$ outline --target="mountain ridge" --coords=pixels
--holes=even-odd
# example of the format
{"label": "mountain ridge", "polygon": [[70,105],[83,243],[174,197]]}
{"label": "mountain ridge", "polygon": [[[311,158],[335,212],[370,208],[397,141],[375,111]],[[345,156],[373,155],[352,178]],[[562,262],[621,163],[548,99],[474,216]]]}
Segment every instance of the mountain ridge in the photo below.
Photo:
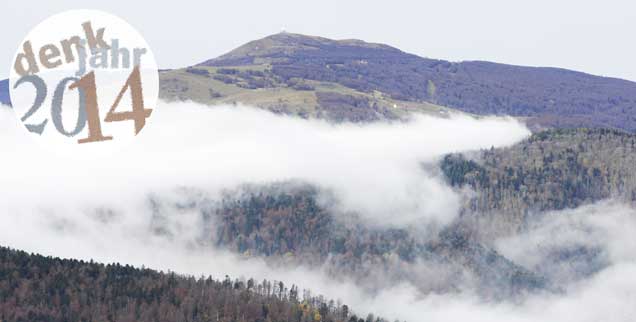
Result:
{"label": "mountain ridge", "polygon": [[[279,33],[249,42],[223,55],[186,68],[160,71],[160,97],[166,100],[191,100],[210,105],[223,104],[245,104],[267,109],[276,112],[308,118],[313,117],[339,121],[366,122],[382,119],[400,118],[412,111],[444,115],[453,110],[474,115],[508,115],[524,119],[533,131],[548,128],[612,128],[636,133],[636,82],[613,77],[597,76],[583,72],[554,67],[534,67],[495,63],[481,60],[454,62],[417,56],[388,45],[367,42],[355,39],[336,40],[320,37],[289,33]],[[9,105],[8,81],[0,81],[0,102]]]}
{"label": "mountain ridge", "polygon": [[[372,42],[368,42],[364,40],[355,38],[339,39],[332,39],[320,36],[316,36],[289,32],[282,32],[266,36],[262,38],[250,41],[230,51],[215,58],[208,59],[193,66],[208,65],[212,65],[228,58],[239,57],[242,53],[247,55],[244,51],[256,45],[269,41],[273,41],[279,43],[284,39],[295,39],[300,43],[304,42],[303,40],[309,39],[318,41],[322,43],[336,43],[344,45],[356,46],[370,48],[380,48],[390,50],[425,59],[447,62],[452,64],[471,63],[487,63],[501,66],[525,68],[551,70],[562,72],[567,72],[587,76],[598,77],[607,79],[623,81],[631,83],[636,83],[634,81],[618,77],[594,74],[580,70],[569,69],[556,66],[526,65],[519,64],[498,62],[481,59],[470,59],[454,61],[434,58],[406,52],[396,47],[387,44]],[[252,54],[252,57],[259,56]]]}
{"label": "mountain ridge", "polygon": [[530,125],[538,128],[547,127],[565,128],[584,127],[623,129],[632,132],[636,131],[636,118],[632,117],[636,109],[636,83],[628,80],[594,75],[582,72],[553,67],[528,67],[482,61],[451,62],[437,59],[425,58],[385,45],[372,44],[361,41],[341,41],[287,33],[273,35],[249,43],[221,56],[194,66],[205,67],[260,66],[271,71],[273,75],[284,80],[299,79],[307,81],[332,82],[363,93],[380,92],[392,98],[403,101],[435,104],[468,113],[482,115],[509,115],[528,119]]}

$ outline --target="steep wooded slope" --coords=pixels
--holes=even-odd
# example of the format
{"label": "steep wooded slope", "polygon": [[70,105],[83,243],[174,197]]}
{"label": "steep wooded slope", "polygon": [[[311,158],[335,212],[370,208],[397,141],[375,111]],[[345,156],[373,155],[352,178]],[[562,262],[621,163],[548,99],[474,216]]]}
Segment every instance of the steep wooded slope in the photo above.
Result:
{"label": "steep wooded slope", "polygon": [[[45,321],[56,322],[107,322],[111,321],[126,322],[169,322],[180,321],[203,322],[215,321],[230,322],[279,321],[292,322],[316,322],[320,321],[341,322],[354,322],[365,321],[350,312],[347,306],[299,291],[297,286],[289,286],[277,281],[232,280],[228,277],[222,280],[189,277],[120,265],[104,265],[96,263],[47,257],[0,247],[0,321],[23,322]],[[377,317],[374,322],[386,321]]]}

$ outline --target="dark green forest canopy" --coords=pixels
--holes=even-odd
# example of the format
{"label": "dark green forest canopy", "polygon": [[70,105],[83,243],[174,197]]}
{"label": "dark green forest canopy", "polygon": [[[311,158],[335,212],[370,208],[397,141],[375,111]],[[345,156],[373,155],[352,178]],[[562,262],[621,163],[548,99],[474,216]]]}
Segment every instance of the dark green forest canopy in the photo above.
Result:
{"label": "dark green forest canopy", "polygon": [[457,187],[468,186],[479,193],[466,204],[466,212],[497,215],[497,219],[486,216],[471,217],[483,222],[495,221],[508,223],[509,231],[500,233],[518,232],[532,215],[543,211],[568,209],[610,198],[618,198],[627,202],[636,201],[636,135],[617,130],[603,129],[560,129],[536,133],[529,138],[511,147],[484,150],[475,155],[450,154],[444,157],[439,165],[451,185]]}
{"label": "dark green forest canopy", "polygon": [[[499,299],[518,295],[523,292],[541,290],[549,288],[547,280],[515,264],[498,254],[492,249],[474,241],[453,227],[441,234],[422,234],[418,229],[373,227],[354,217],[343,221],[338,214],[318,202],[318,190],[310,185],[299,186],[283,183],[265,187],[248,187],[241,193],[244,197],[237,200],[228,197],[216,215],[219,219],[208,225],[215,225],[215,245],[248,256],[263,256],[277,262],[326,268],[334,279],[348,277],[373,291],[405,281],[414,283],[422,293],[459,291],[464,285],[467,273],[478,281],[477,291],[488,297]],[[413,266],[421,263],[440,268],[443,272],[413,270]],[[416,281],[436,279],[436,283],[420,283]]]}
{"label": "dark green forest canopy", "polygon": [[[238,322],[274,321],[289,322],[316,322],[320,321],[343,322],[366,322],[354,314],[347,306],[301,290],[295,285],[290,286],[278,281],[261,281],[226,278],[220,281],[207,276],[198,278],[115,264],[105,265],[91,262],[42,256],[0,247],[0,321],[23,322],[47,321],[54,322],[105,322],[109,321],[132,322],[171,322],[178,321],[207,322],[211,321]],[[371,321],[386,321],[378,317]]]}

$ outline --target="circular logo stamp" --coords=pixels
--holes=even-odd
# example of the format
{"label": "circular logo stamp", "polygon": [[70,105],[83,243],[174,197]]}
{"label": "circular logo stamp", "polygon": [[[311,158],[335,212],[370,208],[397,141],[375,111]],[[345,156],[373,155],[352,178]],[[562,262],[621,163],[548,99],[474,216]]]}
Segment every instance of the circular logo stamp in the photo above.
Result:
{"label": "circular logo stamp", "polygon": [[157,65],[153,54],[143,37],[125,21],[108,13],[92,10],[73,10],[54,15],[36,26],[25,38],[18,48],[11,66],[9,82],[11,99],[15,113],[30,135],[55,150],[84,151],[108,150],[132,139],[146,126],[157,103],[159,86]]}

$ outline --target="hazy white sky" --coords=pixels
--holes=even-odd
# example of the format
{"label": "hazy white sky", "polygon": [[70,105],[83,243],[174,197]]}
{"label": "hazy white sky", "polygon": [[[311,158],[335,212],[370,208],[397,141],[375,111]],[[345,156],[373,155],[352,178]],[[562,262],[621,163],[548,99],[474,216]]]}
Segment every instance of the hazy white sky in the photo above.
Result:
{"label": "hazy white sky", "polygon": [[69,9],[100,9],[124,18],[143,34],[153,50],[161,68],[188,66],[222,54],[248,41],[276,33],[283,30],[340,39],[353,38],[388,44],[421,56],[451,60],[484,60],[521,65],[562,67],[600,75],[624,78],[636,81],[636,42],[632,37],[636,27],[636,3],[632,0],[609,0],[599,1],[577,0],[542,0],[526,1],[504,0],[436,0],[349,1],[337,0],[305,1],[292,0],[156,1],[109,0],[99,2],[68,0],[48,1],[2,0],[0,4],[2,39],[3,45],[0,49],[0,62],[6,62],[6,68],[0,68],[0,78],[7,78],[11,59],[23,38],[31,28],[50,15]]}

